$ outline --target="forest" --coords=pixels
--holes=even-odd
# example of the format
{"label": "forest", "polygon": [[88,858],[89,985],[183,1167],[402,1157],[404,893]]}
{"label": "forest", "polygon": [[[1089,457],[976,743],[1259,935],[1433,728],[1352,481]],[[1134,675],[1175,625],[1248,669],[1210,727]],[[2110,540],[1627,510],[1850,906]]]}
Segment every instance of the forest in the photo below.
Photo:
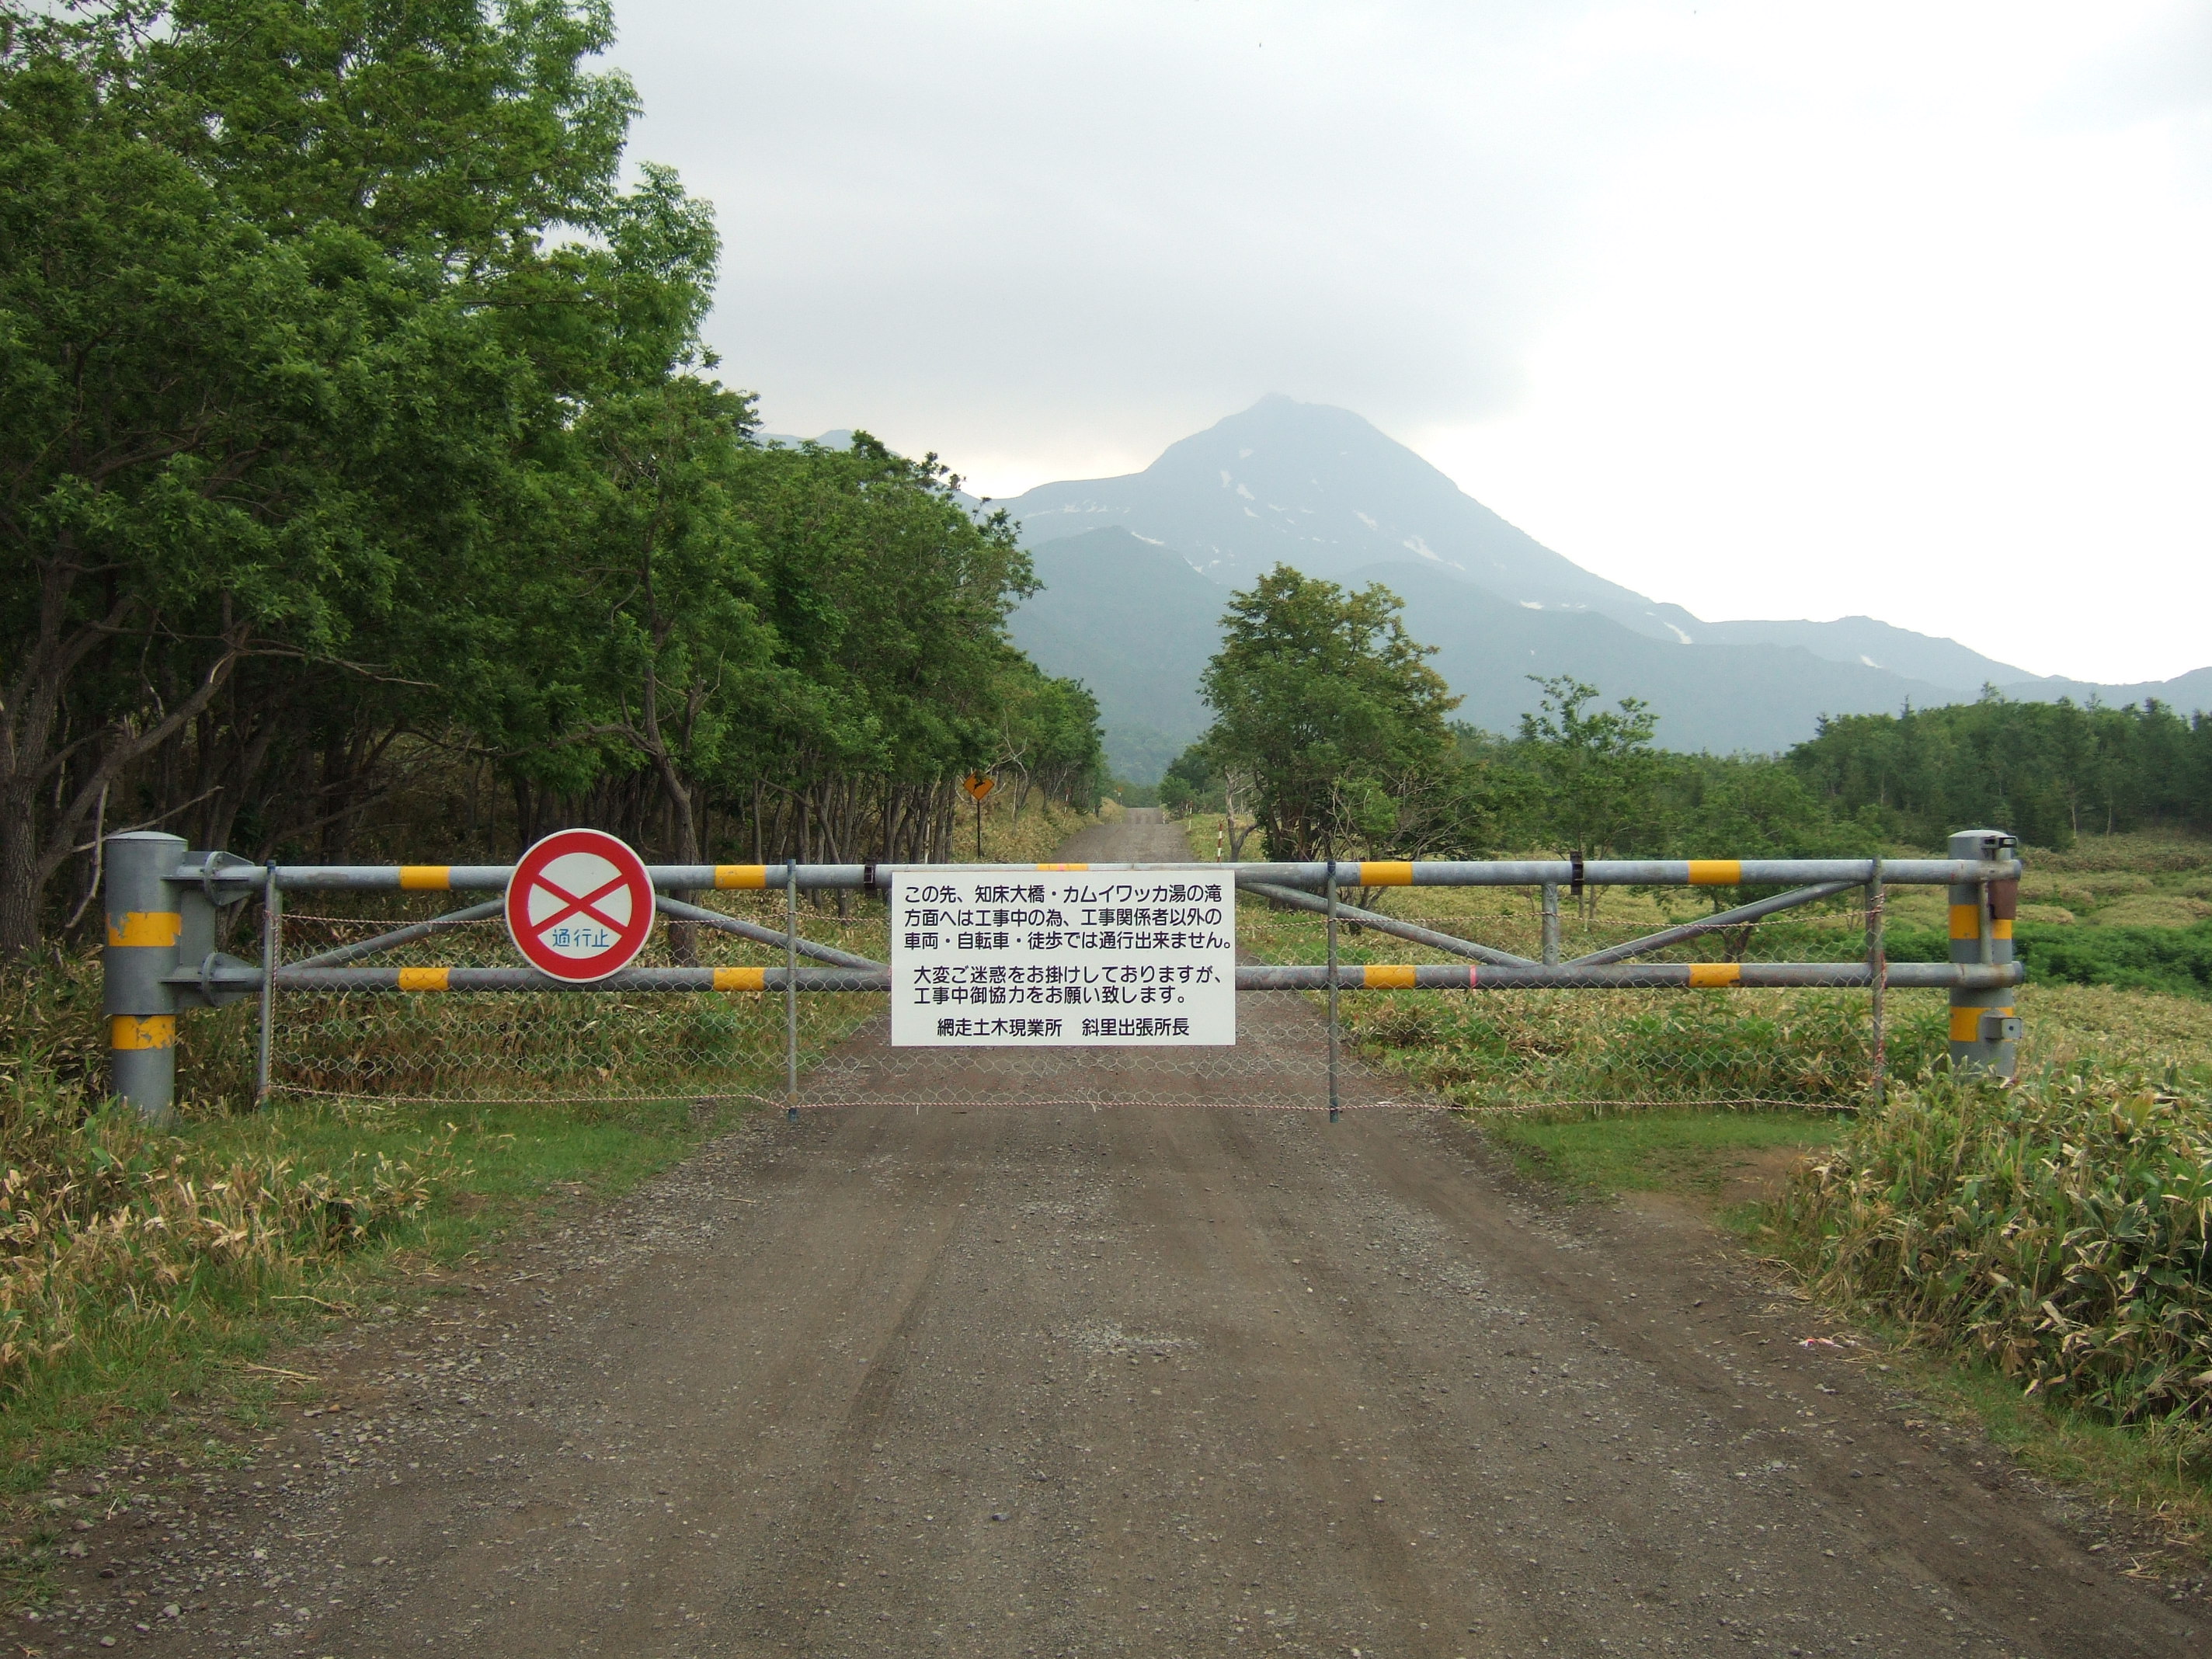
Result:
{"label": "forest", "polygon": [[153,826],[248,856],[334,860],[504,852],[562,823],[601,825],[674,862],[739,848],[828,858],[929,859],[947,850],[957,779],[990,767],[1017,793],[1094,805],[1103,771],[1096,705],[1080,685],[1044,675],[1008,642],[1006,614],[1035,582],[1011,525],[967,511],[939,462],[903,459],[862,434],[846,450],[761,445],[751,398],[723,386],[701,335],[721,249],[714,213],[665,167],[623,163],[637,96],[623,76],[592,65],[613,36],[605,0],[370,6],[278,0],[114,0],[64,9],[6,1],[0,22],[0,957],[19,959],[87,921],[102,834]]}

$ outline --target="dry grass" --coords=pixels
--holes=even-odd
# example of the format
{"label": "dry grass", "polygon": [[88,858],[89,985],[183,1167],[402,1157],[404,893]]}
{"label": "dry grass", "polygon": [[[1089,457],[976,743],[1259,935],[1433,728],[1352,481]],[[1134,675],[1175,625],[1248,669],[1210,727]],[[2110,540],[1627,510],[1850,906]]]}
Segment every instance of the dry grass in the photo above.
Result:
{"label": "dry grass", "polygon": [[151,1131],[127,1110],[91,1110],[76,1091],[16,1088],[0,1106],[0,1391],[20,1393],[80,1349],[111,1345],[128,1328],[186,1323],[210,1304],[295,1285],[310,1263],[346,1252],[423,1211],[439,1184],[467,1175],[454,1164],[450,1135],[425,1141],[410,1158],[360,1152],[335,1166],[305,1167],[290,1156],[214,1154],[194,1141]]}

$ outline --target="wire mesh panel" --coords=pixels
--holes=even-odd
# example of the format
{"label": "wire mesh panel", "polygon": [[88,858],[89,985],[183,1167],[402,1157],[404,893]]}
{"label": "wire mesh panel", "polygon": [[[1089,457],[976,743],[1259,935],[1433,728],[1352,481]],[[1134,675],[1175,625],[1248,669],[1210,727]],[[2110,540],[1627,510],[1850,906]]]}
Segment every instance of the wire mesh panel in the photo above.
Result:
{"label": "wire mesh panel", "polygon": [[[465,1102],[781,1097],[786,1063],[786,1010],[781,993],[742,989],[684,995],[611,989],[475,994],[436,991],[357,992],[282,989],[276,994],[271,1043],[272,1094]],[[515,966],[520,961],[500,916],[438,923],[443,900],[386,898],[349,908],[320,894],[318,909],[284,916],[284,961],[295,965],[366,943],[413,921],[434,923],[422,935],[374,956],[376,965],[404,969]],[[661,921],[639,960],[639,966],[781,967],[781,947],[725,934],[705,925]],[[883,998],[848,993],[799,998],[797,1036],[803,1067],[836,1047],[882,1007]],[[847,917],[801,902],[800,936],[859,956],[880,956],[886,939],[882,912]],[[716,895],[703,907],[777,931],[785,925],[781,896]]]}
{"label": "wire mesh panel", "polygon": [[[1871,998],[1864,990],[1370,990],[1343,1001],[1347,1048],[1407,1086],[1466,1110],[1521,1110],[1557,1107],[1720,1106],[1849,1109],[1867,1103],[1878,1068],[1909,1077],[1944,1054],[1946,1007],[1941,993],[1889,994],[1888,1018],[1878,1033]],[[1869,923],[1862,888],[1818,905],[1736,924],[1635,958],[1656,963],[1864,963]],[[1397,920],[1533,961],[1545,954],[1543,901],[1533,890],[1427,889],[1350,896]],[[1717,908],[1691,895],[1613,891],[1585,905],[1564,894],[1554,954],[1568,963],[1698,918]],[[1240,942],[1269,962],[1313,963],[1323,960],[1326,922],[1311,914],[1248,899],[1239,915]],[[1455,963],[1466,958],[1348,921],[1340,924],[1339,957],[1345,964]]]}
{"label": "wire mesh panel", "polygon": [[[796,998],[797,1090],[787,1095],[787,1008],[780,989],[669,994],[607,989],[521,994],[282,989],[273,1005],[270,1086],[276,1095],[461,1103],[750,1099],[811,1108],[898,1105],[1202,1105],[1321,1110],[1330,1104],[1326,997],[1309,991],[1245,991],[1238,1000],[1238,1041],[1232,1048],[896,1048],[890,1046],[887,996],[875,991],[809,992]],[[1340,1105],[1504,1110],[1576,1105],[1857,1106],[1867,1099],[1880,1051],[1865,991],[1476,990],[1364,990],[1343,994]],[[283,962],[296,966],[354,950],[410,922],[428,925],[374,960],[432,982],[435,968],[512,967],[518,959],[499,915],[456,921],[446,895],[318,895],[283,918]],[[1863,961],[1868,919],[1855,893],[1705,935],[1656,953],[1662,962]],[[1516,957],[1540,957],[1547,930],[1540,899],[1511,889],[1347,892],[1397,919]],[[1698,897],[1616,892],[1563,909],[1554,954],[1569,962],[1698,914]],[[1297,965],[1327,959],[1324,918],[1247,894],[1238,904],[1239,955],[1247,962]],[[662,918],[639,965],[775,969],[786,959],[781,944]],[[878,962],[890,946],[879,899],[803,896],[796,909],[801,939]],[[1884,1060],[1906,1075],[1943,1052],[1942,999],[1925,993],[1893,1001]],[[1337,949],[1345,966],[1463,962],[1467,958],[1354,923],[1340,924]],[[773,891],[700,896],[708,910],[770,933],[785,927],[785,896]]]}

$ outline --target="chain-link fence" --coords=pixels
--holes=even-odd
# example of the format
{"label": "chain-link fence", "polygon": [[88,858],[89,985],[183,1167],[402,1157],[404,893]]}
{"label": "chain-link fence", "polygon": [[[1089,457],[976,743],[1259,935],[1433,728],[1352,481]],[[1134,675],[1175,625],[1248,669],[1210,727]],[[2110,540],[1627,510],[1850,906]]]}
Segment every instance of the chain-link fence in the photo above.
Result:
{"label": "chain-link fence", "polygon": [[[1331,1105],[1329,999],[1322,990],[1245,990],[1235,1048],[892,1048],[886,994],[879,990],[802,991],[789,1007],[780,988],[684,993],[620,989],[541,994],[279,988],[270,1001],[268,1088],[276,1097],[421,1102],[751,1101],[793,1106],[1185,1105],[1320,1109]],[[1891,993],[1882,1021],[1869,989],[1509,988],[1478,962],[1470,989],[1364,988],[1340,994],[1342,1062],[1333,1095],[1344,1108],[1446,1107],[1480,1110],[1675,1105],[1850,1108],[1868,1101],[1883,1069],[1909,1076],[1944,1052],[1945,999],[1934,989]],[[1352,983],[1370,964],[1466,966],[1468,954],[1403,937],[1403,925],[1480,946],[1488,959],[1575,962],[1711,913],[1701,893],[1620,888],[1569,897],[1549,928],[1540,892],[1498,887],[1405,887],[1365,891],[1346,885],[1345,905],[1401,925],[1340,920],[1336,953]],[[283,918],[281,963],[295,967],[343,956],[412,922],[420,930],[374,956],[405,984],[443,982],[433,969],[513,967],[517,960],[501,916],[432,894],[301,893]],[[1638,955],[1657,964],[1864,963],[1868,950],[1867,887],[1860,885]],[[715,892],[700,902],[756,936],[662,918],[639,966],[775,970],[784,963],[785,894]],[[1247,963],[1315,965],[1327,961],[1328,923],[1309,895],[1244,893],[1238,906],[1238,955]],[[872,890],[802,893],[793,911],[801,940],[881,963],[890,946],[883,901]]]}
{"label": "chain-link fence", "polygon": [[[1464,995],[1417,990],[1372,989],[1343,1000],[1345,1043],[1368,1064],[1459,1109],[1482,1111],[1668,1106],[1850,1109],[1867,1103],[1885,1076],[1912,1077],[1945,1055],[1948,1035],[1946,995],[1930,989],[1889,991],[1879,1021],[1871,988],[1752,988],[1716,983],[1712,988],[1476,989]],[[1739,966],[1779,963],[1856,964],[1867,961],[1869,921],[1863,887],[1812,906],[1754,919],[1633,958],[1638,963]],[[1373,897],[1393,919],[1540,961],[1545,949],[1540,896],[1507,890],[1414,889]],[[1607,892],[1591,907],[1563,906],[1555,954],[1568,963],[1692,921],[1702,908],[1694,894]],[[1322,919],[1248,901],[1239,919],[1245,948],[1271,961],[1318,963],[1327,948]],[[1350,923],[1340,926],[1339,956],[1344,963],[1457,963],[1458,956]]]}

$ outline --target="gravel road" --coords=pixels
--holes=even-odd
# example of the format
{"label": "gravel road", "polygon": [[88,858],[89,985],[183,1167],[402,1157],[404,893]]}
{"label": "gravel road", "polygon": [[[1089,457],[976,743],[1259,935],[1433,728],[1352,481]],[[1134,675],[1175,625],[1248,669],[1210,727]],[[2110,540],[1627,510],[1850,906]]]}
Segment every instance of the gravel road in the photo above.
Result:
{"label": "gravel road", "polygon": [[[333,1410],[293,1413],[251,1466],[97,1528],[26,1649],[305,1656],[780,1655],[2177,1655],[2207,1652],[2201,1601],[2166,1601],[1978,1442],[1922,1425],[1849,1349],[1801,1346],[1821,1322],[1691,1217],[1662,1206],[1558,1207],[1518,1190],[1463,1124],[1438,1114],[1140,1109],[880,1108],[755,1119],[617,1206],[517,1243],[465,1294],[408,1319],[363,1325],[294,1364],[324,1378]],[[1067,848],[1072,859],[1182,856],[1172,830],[1127,822]],[[1255,1018],[1310,1021],[1296,1001]]]}

